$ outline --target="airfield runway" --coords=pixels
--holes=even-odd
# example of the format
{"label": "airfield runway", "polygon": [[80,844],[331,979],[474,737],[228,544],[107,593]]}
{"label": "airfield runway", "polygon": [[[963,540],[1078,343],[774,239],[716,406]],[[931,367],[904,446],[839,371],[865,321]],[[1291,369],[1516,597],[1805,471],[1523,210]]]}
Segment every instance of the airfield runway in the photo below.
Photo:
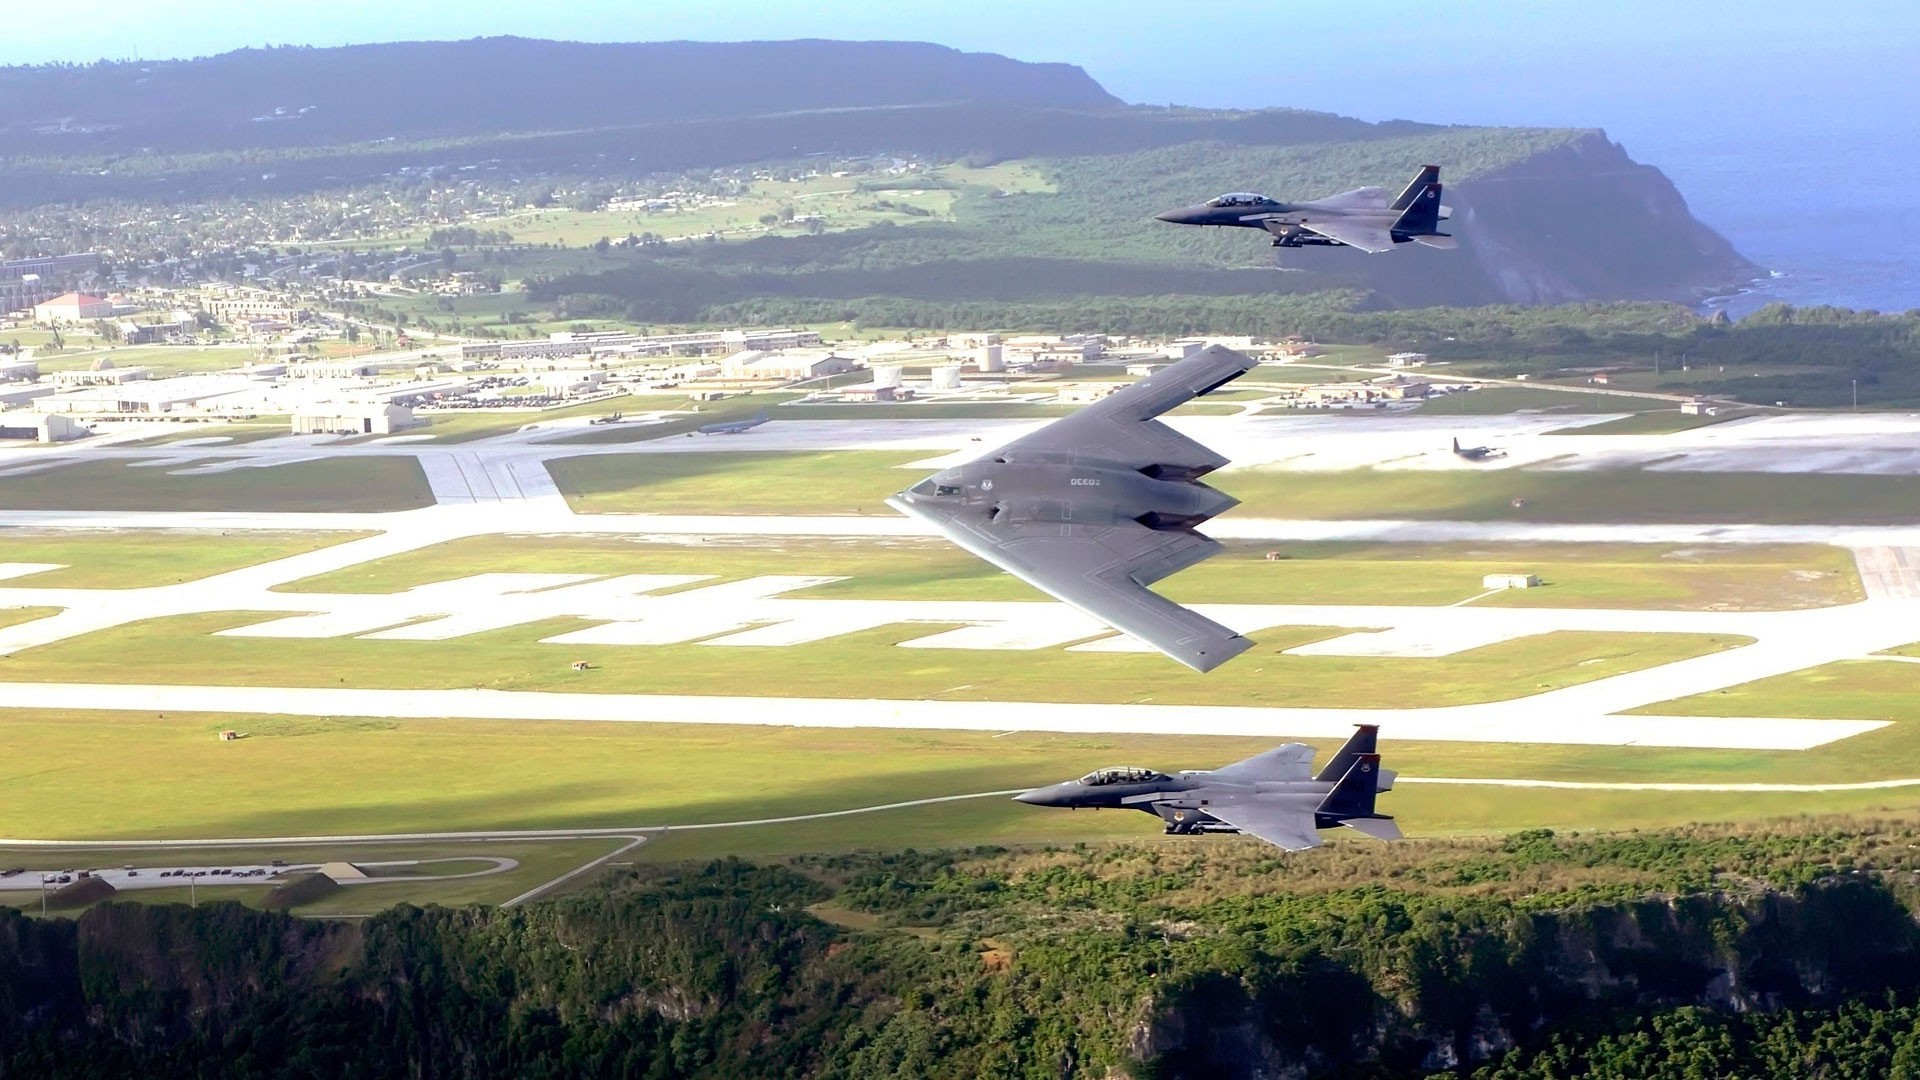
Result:
{"label": "airfield runway", "polygon": [[[1645,717],[1621,712],[1920,639],[1920,526],[1530,525],[1437,521],[1289,521],[1227,517],[1207,529],[1223,539],[1832,543],[1854,548],[1870,597],[1848,609],[1740,614],[1296,606],[1231,612],[1261,625],[1390,626],[1384,634],[1349,634],[1306,650],[1376,656],[1439,655],[1449,648],[1569,628],[1748,633],[1756,644],[1514,701],[1418,710],[1277,709],[784,699],[779,714],[801,724],[1336,737],[1358,721],[1389,721],[1400,738],[1785,749],[1817,746],[1880,726],[1876,721]],[[378,535],[180,585],[132,590],[32,589],[30,579],[0,583],[0,606],[54,606],[60,614],[0,629],[0,654],[161,615],[242,609],[284,612],[277,626],[244,628],[240,634],[454,637],[542,612],[596,618],[603,624],[576,640],[680,640],[650,630],[644,589],[617,595],[585,577],[545,582],[582,610],[556,611],[553,596],[476,580],[428,595],[320,596],[277,592],[284,583],[470,535],[588,533],[659,537],[822,536],[880,538],[925,535],[919,523],[896,517],[732,517],[574,514],[546,472],[547,460],[574,455],[876,449],[971,457],[1039,421],[886,419],[869,421],[774,421],[741,438],[695,437],[609,445],[543,443],[571,429],[528,432],[462,444],[391,442],[340,445],[323,438],[275,439],[226,446],[94,447],[4,453],[0,469],[99,459],[184,468],[225,463],[262,467],[319,457],[413,455],[426,471],[438,505],[390,514],[0,512],[0,525],[93,529],[373,529]],[[1524,413],[1507,416],[1325,415],[1176,417],[1172,424],[1248,465],[1293,469],[1404,468],[1655,468],[1752,471],[1914,472],[1920,456],[1920,416],[1880,414],[1764,416],[1661,436],[1547,434],[1613,417]],[[768,698],[183,686],[8,684],[8,704],[41,707],[388,716],[457,716],[727,723],[770,715]],[[793,646],[880,622],[962,620],[947,646],[1006,648],[1050,646],[1098,634],[1047,603],[908,610],[882,602],[812,601],[766,589],[733,595],[738,610],[711,607],[691,638]],[[1469,465],[1446,450],[1454,433],[1507,449],[1506,459]],[[1132,647],[1112,638],[1079,646],[1099,650]],[[415,629],[382,629],[432,616]]]}

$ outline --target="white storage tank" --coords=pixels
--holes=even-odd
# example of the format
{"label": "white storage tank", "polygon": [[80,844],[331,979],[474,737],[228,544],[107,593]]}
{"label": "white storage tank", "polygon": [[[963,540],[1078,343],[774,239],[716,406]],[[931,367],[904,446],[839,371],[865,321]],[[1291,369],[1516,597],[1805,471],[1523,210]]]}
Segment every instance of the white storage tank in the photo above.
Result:
{"label": "white storage tank", "polygon": [[996,343],[986,345],[979,349],[976,355],[976,366],[979,371],[996,373],[1005,371],[1003,345]]}
{"label": "white storage tank", "polygon": [[877,387],[899,387],[903,385],[905,370],[903,365],[893,364],[872,367],[873,385]]}
{"label": "white storage tank", "polygon": [[961,379],[962,367],[958,365],[946,365],[937,367],[932,370],[932,388],[938,390],[956,390],[961,388],[962,383]]}

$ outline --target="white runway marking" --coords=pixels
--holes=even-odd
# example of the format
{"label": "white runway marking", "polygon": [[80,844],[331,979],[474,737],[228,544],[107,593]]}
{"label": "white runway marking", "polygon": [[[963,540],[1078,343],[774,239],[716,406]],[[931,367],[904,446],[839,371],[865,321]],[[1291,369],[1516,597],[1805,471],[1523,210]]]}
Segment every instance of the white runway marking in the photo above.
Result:
{"label": "white runway marking", "polygon": [[[358,529],[381,535],[179,585],[118,591],[0,587],[0,606],[56,606],[62,614],[0,629],[0,653],[142,619],[241,608],[283,613],[285,619],[241,633],[350,633],[431,640],[526,621],[529,613],[572,614],[597,624],[549,640],[633,645],[704,640],[717,647],[795,646],[889,621],[942,620],[962,628],[914,644],[987,649],[1073,646],[1076,652],[1132,651],[1138,646],[1055,605],[806,600],[768,592],[730,597],[698,588],[695,602],[585,579],[539,591],[339,596],[273,592],[272,587],[462,537],[506,534],[599,535],[695,540],[710,536],[897,538],[928,535],[919,523],[891,516],[573,515],[545,467],[551,458],[588,454],[873,449],[920,454],[980,454],[1042,420],[906,420],[775,422],[740,440],[686,439],[604,446],[538,444],[525,433],[461,444],[342,445],[325,437],[292,437],[245,444],[142,448],[90,445],[51,452],[0,451],[0,471],[103,460],[198,468],[261,467],[320,457],[405,456],[419,460],[440,504],[398,513],[169,513],[0,511],[0,524],[49,528]],[[1809,747],[1880,726],[1879,722],[1637,717],[1621,712],[1920,640],[1920,526],[1575,525],[1383,520],[1330,522],[1229,517],[1206,528],[1220,539],[1297,540],[1843,544],[1857,550],[1869,600],[1847,608],[1761,613],[1552,611],[1531,609],[1204,605],[1246,621],[1246,632],[1277,625],[1335,626],[1354,632],[1301,650],[1335,655],[1438,656],[1479,644],[1558,630],[1679,631],[1753,636],[1757,644],[1513,701],[1440,710],[1125,710],[1155,706],[1013,706],[1047,718],[1033,729],[1342,735],[1354,721],[1386,718],[1413,738],[1779,748]],[[1663,469],[1903,473],[1920,463],[1911,447],[1920,416],[1884,414],[1772,416],[1661,436],[1545,435],[1605,417],[1533,413],[1502,417],[1342,416],[1176,417],[1173,425],[1232,456],[1240,468],[1402,468],[1619,467],[1658,460]],[[722,724],[764,714],[768,700],[339,690],[290,692],[385,696],[332,700],[319,715],[508,716],[599,719],[691,719]],[[87,707],[76,703],[144,692],[176,702],[170,708],[270,712],[309,706],[269,700],[284,691],[237,688],[1,687],[10,705],[37,691],[37,707]],[[797,722],[1004,729],[1006,704],[829,701]],[[1497,465],[1464,465],[1444,447],[1464,427],[1510,454]]]}
{"label": "white runway marking", "polygon": [[1808,784],[1769,783],[1585,782],[1505,778],[1435,778],[1398,775],[1394,782],[1419,784],[1632,792],[1799,793],[1829,793],[1900,789],[1920,786],[1920,778],[1891,779],[1850,783]]}

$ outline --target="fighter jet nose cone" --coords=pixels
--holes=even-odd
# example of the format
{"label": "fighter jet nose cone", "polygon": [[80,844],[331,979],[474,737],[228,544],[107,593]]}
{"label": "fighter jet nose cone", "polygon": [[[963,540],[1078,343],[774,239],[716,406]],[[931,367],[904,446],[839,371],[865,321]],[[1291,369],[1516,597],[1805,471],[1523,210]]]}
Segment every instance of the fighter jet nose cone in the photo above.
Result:
{"label": "fighter jet nose cone", "polygon": [[1050,786],[1027,791],[1013,797],[1013,801],[1019,802],[1030,805],[1047,805],[1051,803],[1053,790]]}
{"label": "fighter jet nose cone", "polygon": [[1155,215],[1156,220],[1171,223],[1182,223],[1185,216],[1185,211],[1176,209],[1163,212]]}

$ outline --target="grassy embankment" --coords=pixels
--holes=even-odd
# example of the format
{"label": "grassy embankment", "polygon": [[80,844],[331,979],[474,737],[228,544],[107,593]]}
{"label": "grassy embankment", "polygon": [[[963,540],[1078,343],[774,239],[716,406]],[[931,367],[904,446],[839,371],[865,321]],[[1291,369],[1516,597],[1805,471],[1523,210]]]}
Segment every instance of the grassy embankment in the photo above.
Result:
{"label": "grassy embankment", "polygon": [[[1846,550],[1819,545],[1659,545],[1510,543],[1236,543],[1220,556],[1168,579],[1157,588],[1183,603],[1450,605],[1476,597],[1479,606],[1576,607],[1694,610],[1772,610],[1852,603],[1862,598],[1857,572]],[[392,593],[428,583],[485,573],[709,574],[715,582],[773,574],[845,577],[792,595],[805,598],[1036,600],[1040,593],[940,540],[838,541],[805,538],[717,541],[688,545],[599,536],[489,536],[469,538],[397,555],[278,587],[291,592]],[[1525,571],[1541,576],[1543,587],[1484,595],[1484,575]]]}
{"label": "grassy embankment", "polygon": [[[1104,764],[1135,763],[1165,768],[1208,768],[1268,749],[1278,739],[725,726],[507,721],[249,718],[226,715],[0,711],[0,747],[12,761],[60,761],[56,769],[14,770],[0,782],[0,835],[111,839],[683,825],[828,812],[946,795],[1015,790],[1075,776]],[[1840,783],[1920,774],[1920,713],[1885,729],[1805,752],[1408,742],[1385,736],[1386,760],[1409,777],[1510,777],[1593,782],[1733,782]],[[1920,805],[1915,789],[1817,793],[1633,792],[1436,785],[1407,781],[1382,799],[1412,835],[1486,834],[1517,828],[1621,828],[1767,818],[1806,812],[1910,810]],[[645,857],[691,857],[720,852],[820,851],[1152,837],[1158,826],[1142,815],[1052,812],[989,798],[778,825],[668,833],[649,844]],[[251,734],[239,742],[219,743],[213,734],[234,725]],[[466,849],[468,854],[511,855],[490,844]],[[1324,756],[1338,740],[1311,739]],[[113,799],[83,797],[86,791],[113,792]]]}
{"label": "grassy embankment", "polygon": [[352,531],[309,532],[182,530],[64,530],[15,527],[0,529],[0,562],[65,564],[62,568],[5,580],[1,587],[40,588],[142,588],[175,584],[315,550],[371,535]]}
{"label": "grassy embankment", "polygon": [[[1234,516],[1346,520],[1390,517],[1403,519],[1586,523],[1904,524],[1920,521],[1920,477],[1767,473],[1714,473],[1642,470],[1582,471],[1494,469],[1306,471],[1253,467],[1221,470],[1207,481],[1242,501]],[[732,450],[647,457],[597,456],[553,460],[548,468],[576,511],[588,513],[782,514],[891,514],[881,500],[919,478],[907,465],[939,455],[926,451],[775,452]]]}

